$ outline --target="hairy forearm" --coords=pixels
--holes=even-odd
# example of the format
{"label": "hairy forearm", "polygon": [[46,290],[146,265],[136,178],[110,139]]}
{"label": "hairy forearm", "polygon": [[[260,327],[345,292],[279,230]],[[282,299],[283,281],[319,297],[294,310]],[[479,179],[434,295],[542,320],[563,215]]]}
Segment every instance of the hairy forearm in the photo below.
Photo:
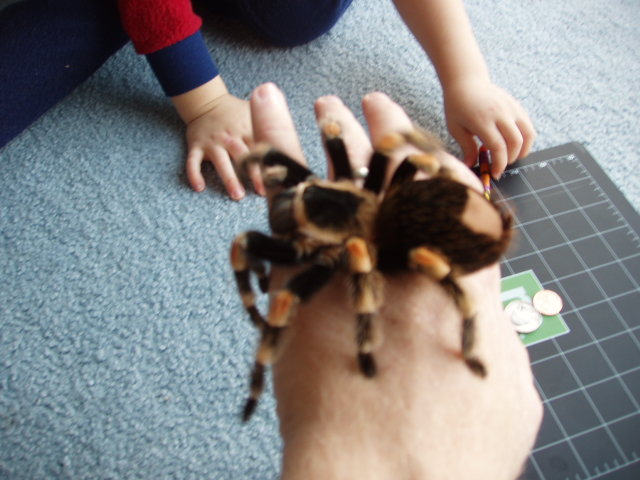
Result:
{"label": "hairy forearm", "polygon": [[394,0],[395,6],[409,28],[431,60],[443,86],[460,79],[471,76],[476,77],[490,77],[482,54],[474,36],[472,28],[463,4],[461,0]]}

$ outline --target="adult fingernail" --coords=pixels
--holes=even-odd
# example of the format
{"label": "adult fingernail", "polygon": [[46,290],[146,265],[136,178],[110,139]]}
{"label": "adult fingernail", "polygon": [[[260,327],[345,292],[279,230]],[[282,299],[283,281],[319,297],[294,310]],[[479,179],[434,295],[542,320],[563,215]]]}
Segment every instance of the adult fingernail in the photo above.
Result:
{"label": "adult fingernail", "polygon": [[378,99],[379,100],[385,99],[385,100],[389,98],[385,93],[377,91],[374,91],[367,94],[363,97],[363,101],[367,102]]}
{"label": "adult fingernail", "polygon": [[263,101],[272,98],[277,93],[278,89],[274,83],[268,82],[257,87],[254,93],[256,99]]}
{"label": "adult fingernail", "polygon": [[338,96],[334,95],[326,95],[318,98],[317,102],[324,103],[330,103],[341,104],[343,103],[341,99]]}

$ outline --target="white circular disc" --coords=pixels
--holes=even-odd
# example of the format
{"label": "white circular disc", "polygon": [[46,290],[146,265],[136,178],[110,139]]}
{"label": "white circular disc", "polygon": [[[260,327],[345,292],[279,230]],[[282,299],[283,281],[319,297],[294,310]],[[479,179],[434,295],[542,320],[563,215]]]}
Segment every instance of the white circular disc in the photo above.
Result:
{"label": "white circular disc", "polygon": [[514,300],[505,306],[505,311],[510,318],[515,330],[520,333],[530,333],[538,329],[542,324],[543,320],[542,316],[531,303],[523,300]]}

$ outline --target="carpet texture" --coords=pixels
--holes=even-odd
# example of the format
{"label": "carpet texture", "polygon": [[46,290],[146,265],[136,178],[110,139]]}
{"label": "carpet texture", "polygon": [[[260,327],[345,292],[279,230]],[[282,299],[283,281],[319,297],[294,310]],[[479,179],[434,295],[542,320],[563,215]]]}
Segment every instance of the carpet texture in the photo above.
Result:
{"label": "carpet texture", "polygon": [[[241,308],[228,263],[228,245],[237,231],[266,228],[264,201],[252,195],[238,204],[228,199],[210,168],[207,176],[210,188],[198,195],[189,189],[183,169],[185,146],[182,126],[143,59],[128,45],[83,85],[0,152],[0,479],[89,478],[273,479],[279,476],[281,446],[272,396],[267,392],[252,422],[244,427],[239,420],[256,335]],[[513,93],[530,112],[539,134],[536,150],[571,141],[582,141],[636,208],[640,207],[640,135],[640,53],[640,17],[636,0],[492,1],[468,0],[467,7],[496,82]],[[261,82],[274,81],[285,91],[313,169],[325,172],[311,103],[320,95],[336,92],[360,115],[359,102],[364,93],[382,89],[399,102],[420,124],[446,136],[439,85],[432,68],[388,0],[356,0],[334,29],[313,43],[288,50],[267,47],[236,23],[205,16],[205,37],[231,91],[244,98]]]}

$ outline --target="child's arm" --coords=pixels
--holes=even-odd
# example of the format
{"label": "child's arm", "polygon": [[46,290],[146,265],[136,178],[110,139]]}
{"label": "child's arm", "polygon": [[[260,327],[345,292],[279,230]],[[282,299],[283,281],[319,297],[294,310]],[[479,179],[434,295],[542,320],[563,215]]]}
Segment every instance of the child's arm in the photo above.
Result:
{"label": "child's arm", "polygon": [[[252,134],[248,103],[229,94],[214,62],[200,34],[201,20],[193,11],[190,0],[118,0],[123,25],[132,40],[137,52],[146,56],[166,95],[170,97],[179,114],[187,125],[188,154],[186,164],[189,182],[195,191],[204,190],[204,181],[201,171],[202,162],[208,160],[213,163],[230,196],[235,199],[244,197],[244,190],[235,173],[232,161],[247,152]],[[261,182],[254,182],[257,191],[262,192]]]}
{"label": "child's arm", "polygon": [[467,15],[461,0],[394,0],[395,5],[407,25],[432,61],[442,85],[448,128],[463,150],[466,164],[472,165],[477,157],[476,137],[492,151],[492,174],[496,177],[502,173],[507,165],[526,155],[530,150],[536,134],[528,115],[516,100],[508,93],[492,83],[484,58],[476,41]]}

